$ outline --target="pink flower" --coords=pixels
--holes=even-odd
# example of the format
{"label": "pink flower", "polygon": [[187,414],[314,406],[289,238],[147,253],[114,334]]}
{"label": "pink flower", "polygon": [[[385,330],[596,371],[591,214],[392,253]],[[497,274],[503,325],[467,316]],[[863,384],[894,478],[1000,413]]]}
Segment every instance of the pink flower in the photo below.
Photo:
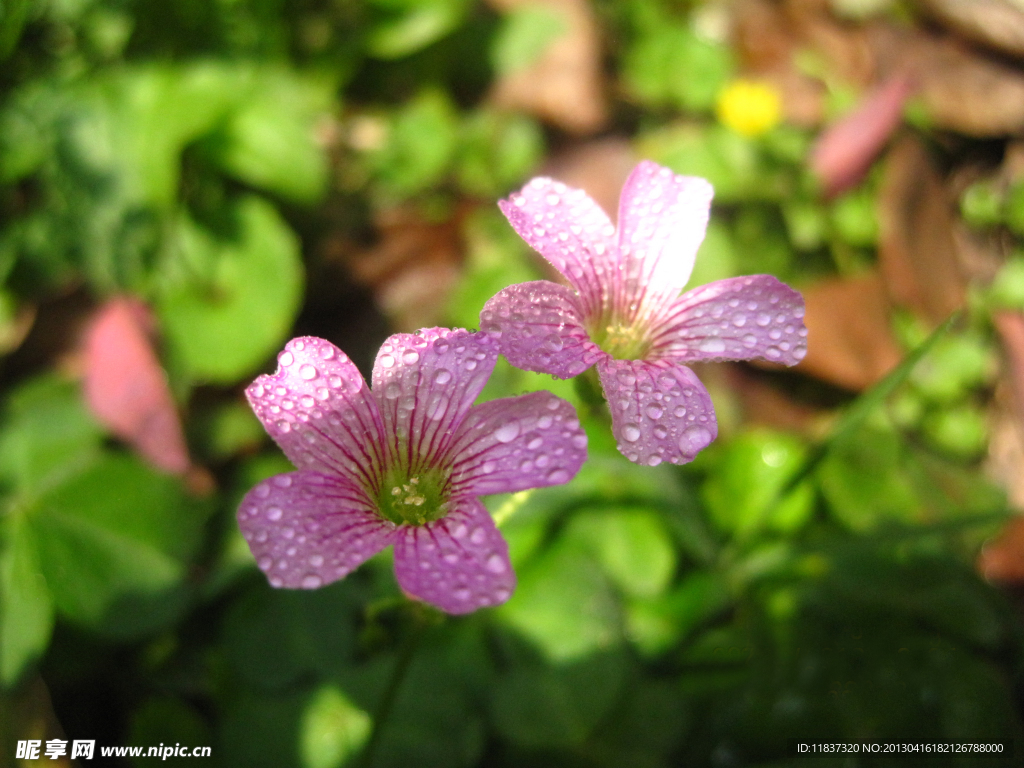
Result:
{"label": "pink flower", "polygon": [[566,483],[575,475],[586,456],[586,437],[571,405],[545,391],[473,405],[493,369],[498,353],[496,340],[483,333],[435,328],[412,334],[394,334],[381,347],[374,366],[371,391],[351,361],[328,341],[310,337],[292,339],[278,358],[278,372],[260,377],[246,390],[253,409],[271,436],[299,470],[270,478],[251,489],[238,508],[239,525],[259,565],[274,587],[313,589],[339,579],[391,543],[397,580],[406,593],[454,615],[505,602],[516,586],[506,544],[477,496]]}
{"label": "pink flower", "polygon": [[481,328],[498,336],[502,354],[515,366],[570,379],[596,364],[612,416],[612,427],[620,451],[634,463],[689,462],[717,436],[717,423],[709,393],[686,364],[690,362],[760,358],[788,365],[799,363],[807,351],[802,295],[768,274],[724,279],[678,295],[690,277],[697,250],[705,234],[713,189],[701,178],[678,176],[648,160],[634,169],[621,191],[617,232],[605,213],[583,192],[547,178],[536,178],[499,206],[519,234],[567,278],[572,288],[542,280],[510,286],[489,299],[481,314]]}

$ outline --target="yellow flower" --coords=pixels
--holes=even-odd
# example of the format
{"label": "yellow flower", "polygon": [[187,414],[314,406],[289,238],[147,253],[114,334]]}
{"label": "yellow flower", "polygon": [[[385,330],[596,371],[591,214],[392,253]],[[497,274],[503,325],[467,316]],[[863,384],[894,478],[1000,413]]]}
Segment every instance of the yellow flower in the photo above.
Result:
{"label": "yellow flower", "polygon": [[770,84],[748,80],[739,79],[731,82],[719,94],[716,107],[716,114],[720,122],[740,134],[751,137],[760,135],[777,125],[781,117],[781,101],[778,91]]}

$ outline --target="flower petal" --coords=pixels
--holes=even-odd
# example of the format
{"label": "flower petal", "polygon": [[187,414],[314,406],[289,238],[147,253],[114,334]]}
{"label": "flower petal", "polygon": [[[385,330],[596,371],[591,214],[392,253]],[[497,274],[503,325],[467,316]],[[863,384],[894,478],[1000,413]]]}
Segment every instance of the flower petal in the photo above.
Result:
{"label": "flower petal", "polygon": [[689,367],[666,360],[620,360],[608,359],[598,363],[599,374],[612,416],[612,427],[619,449],[631,462],[654,466],[664,461],[677,464],[689,462],[717,436],[717,423],[711,398],[703,385]]}
{"label": "flower petal", "polygon": [[599,312],[616,263],[615,229],[605,212],[583,191],[545,177],[539,177],[532,180],[518,192],[499,202],[499,206],[519,235],[566,277],[579,294],[585,314],[595,314]]}
{"label": "flower petal", "polygon": [[498,341],[487,333],[431,327],[414,334],[396,334],[388,338],[379,351],[372,374],[373,394],[379,405],[385,425],[390,462],[412,471],[436,465],[437,459],[446,449],[456,429],[488,380],[497,359]]}
{"label": "flower petal", "polygon": [[300,471],[275,476],[260,483],[247,493],[238,509],[238,523],[260,567],[274,587],[313,589],[342,578],[395,539],[396,528],[378,516],[362,488],[346,479],[313,471]]}
{"label": "flower petal", "polygon": [[628,318],[650,313],[657,314],[677,297],[689,279],[699,246],[705,235],[713,189],[705,179],[678,175],[650,161],[642,161],[633,171],[625,183],[620,197],[618,222],[619,230],[617,251],[620,259],[614,299],[616,307]]}
{"label": "flower petal", "polygon": [[292,339],[278,357],[279,366],[274,375],[261,375],[245,392],[254,411],[270,435],[296,467],[356,478],[367,488],[379,485],[383,464],[383,426],[378,407],[358,370],[348,357],[330,342],[312,336]]}
{"label": "flower petal", "polygon": [[395,547],[395,573],[401,588],[411,596],[434,605],[447,613],[456,614],[468,613],[482,607],[504,603],[515,589],[516,579],[509,560],[508,547],[488,512],[476,498],[464,497],[453,502],[454,508],[445,518],[420,526],[403,526],[398,529]]}
{"label": "flower petal", "polygon": [[583,326],[576,297],[569,288],[544,280],[513,285],[502,290],[488,301],[481,312],[481,327],[484,331],[500,333],[500,350],[512,365],[521,369],[548,373],[563,379],[574,377],[594,364],[604,353],[592,342]]}
{"label": "flower petal", "polygon": [[459,429],[451,449],[451,492],[454,496],[502,493],[565,483],[575,476],[586,457],[587,437],[571,404],[547,392],[540,391],[516,397],[489,401],[473,408]]}
{"label": "flower petal", "polygon": [[805,357],[807,331],[803,322],[804,300],[801,294],[770,275],[754,275],[718,281],[689,291],[673,303],[664,321],[654,329],[651,355],[683,362],[692,361],[752,359],[759,358],[788,365],[796,364]]}

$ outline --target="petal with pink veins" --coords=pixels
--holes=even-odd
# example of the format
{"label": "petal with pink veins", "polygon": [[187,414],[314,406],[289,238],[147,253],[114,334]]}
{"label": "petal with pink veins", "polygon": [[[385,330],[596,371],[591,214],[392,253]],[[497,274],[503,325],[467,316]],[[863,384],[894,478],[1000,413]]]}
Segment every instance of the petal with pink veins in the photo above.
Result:
{"label": "petal with pink veins", "polygon": [[690,278],[698,249],[705,235],[713,192],[712,186],[705,179],[678,175],[650,161],[642,161],[631,173],[623,188],[619,202],[618,269],[613,289],[615,306],[629,318],[661,311],[674,300]]}
{"label": "petal with pink veins", "polygon": [[417,334],[395,334],[387,339],[378,352],[372,375],[373,392],[383,416],[391,466],[400,465],[412,472],[437,465],[437,457],[444,453],[458,424],[462,421],[489,378],[498,357],[498,342],[489,334],[458,329],[431,328],[422,330]]}
{"label": "petal with pink veins", "polygon": [[454,508],[446,517],[422,526],[402,526],[397,531],[395,546],[395,573],[400,586],[408,595],[434,605],[447,613],[462,614],[507,601],[515,587],[516,579],[509,560],[507,544],[497,529],[491,516],[479,501],[471,497],[462,497],[452,502]]}
{"label": "petal with pink veins", "polygon": [[451,448],[451,491],[454,496],[502,493],[562,484],[575,476],[586,457],[587,436],[581,427],[574,408],[567,402],[546,392],[536,392],[516,397],[489,401],[473,408],[459,429]]}
{"label": "petal with pink veins", "polygon": [[300,337],[290,341],[278,357],[279,369],[272,375],[262,375],[245,391],[250,404],[267,431],[297,468],[320,471],[355,479],[367,487],[379,485],[384,464],[382,420],[377,405],[356,366],[333,344],[315,337]]}
{"label": "petal with pink veins", "polygon": [[274,587],[314,589],[342,578],[393,541],[397,536],[395,526],[379,517],[363,489],[346,479],[311,471],[300,471],[275,476],[260,483],[247,493],[238,509],[238,523],[260,568]]}
{"label": "petal with pink veins", "polygon": [[583,326],[576,297],[570,288],[541,280],[513,285],[502,290],[488,301],[481,312],[481,328],[485,331],[500,334],[499,344],[502,353],[513,366],[523,369],[548,373],[563,379],[571,378],[586,370],[605,354],[594,344]]}
{"label": "petal with pink veins", "polygon": [[721,360],[740,360],[757,358],[792,366],[804,358],[807,347],[807,330],[804,324],[804,300],[801,294],[770,275],[754,275],[727,279],[701,286],[679,297],[653,331],[651,356],[683,362]]}
{"label": "petal with pink veins", "polygon": [[612,428],[619,450],[631,461],[652,466],[665,462],[688,463],[717,436],[717,424],[712,401],[706,389],[690,368],[667,360],[620,360],[608,359],[598,363],[599,374],[612,416]]}
{"label": "petal with pink veins", "polygon": [[617,262],[614,226],[604,211],[583,191],[545,177],[539,177],[532,180],[518,192],[499,202],[499,207],[520,236],[564,275],[580,296],[581,305],[588,314],[599,312],[608,287],[612,285]]}

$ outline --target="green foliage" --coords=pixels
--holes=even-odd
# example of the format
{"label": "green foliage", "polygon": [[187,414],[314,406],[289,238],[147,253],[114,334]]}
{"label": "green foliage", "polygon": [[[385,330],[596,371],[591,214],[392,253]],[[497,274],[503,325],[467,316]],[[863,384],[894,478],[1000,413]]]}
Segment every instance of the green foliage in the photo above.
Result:
{"label": "green foliage", "polygon": [[564,34],[567,30],[563,17],[552,9],[539,3],[528,3],[513,7],[503,18],[502,25],[493,43],[492,52],[492,62],[497,75],[507,75],[528,67],[540,57],[552,42]]}
{"label": "green foliage", "polygon": [[623,80],[631,95],[646,106],[657,107],[668,106],[697,111],[709,111],[714,105],[718,93],[731,74],[733,67],[731,51],[722,45],[702,38],[683,25],[670,21],[654,25],[642,33],[628,51],[623,64]]}
{"label": "green foliage", "polygon": [[302,271],[298,241],[273,207],[256,195],[242,198],[225,213],[233,218],[233,238],[221,239],[184,215],[178,222],[177,259],[178,274],[163,287],[156,307],[166,333],[172,359],[186,376],[195,381],[232,382],[251,372],[281,344],[299,307],[302,288]]}

